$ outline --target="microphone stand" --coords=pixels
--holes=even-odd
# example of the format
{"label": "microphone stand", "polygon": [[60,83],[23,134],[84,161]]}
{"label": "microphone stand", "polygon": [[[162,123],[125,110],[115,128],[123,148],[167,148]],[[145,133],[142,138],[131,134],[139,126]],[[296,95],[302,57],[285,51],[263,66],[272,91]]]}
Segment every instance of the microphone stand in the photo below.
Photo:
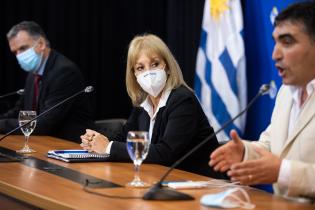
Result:
{"label": "microphone stand", "polygon": [[192,200],[195,199],[191,196],[174,190],[162,188],[162,183],[165,179],[175,167],[176,167],[184,160],[192,154],[211,139],[217,134],[227,127],[228,125],[247,111],[259,97],[267,93],[270,89],[271,85],[267,84],[263,84],[265,85],[262,85],[259,91],[255,96],[242,111],[230,120],[224,123],[224,125],[216,131],[210,135],[182,157],[175,162],[170,167],[157,183],[152,186],[149,190],[149,191],[144,194],[143,199],[146,200]]}
{"label": "microphone stand", "polygon": [[11,96],[16,94],[21,95],[25,94],[24,93],[24,89],[20,89],[20,90],[8,93],[0,96],[0,99],[7,98],[5,97]]}
{"label": "microphone stand", "polygon": [[89,93],[93,91],[94,90],[93,86],[89,86],[80,91],[63,100],[46,110],[38,115],[37,116],[26,123],[17,127],[10,131],[0,138],[0,142],[1,141],[5,138],[10,135],[17,130],[27,125],[36,120],[47,113],[59,106],[75,97],[83,93]]}

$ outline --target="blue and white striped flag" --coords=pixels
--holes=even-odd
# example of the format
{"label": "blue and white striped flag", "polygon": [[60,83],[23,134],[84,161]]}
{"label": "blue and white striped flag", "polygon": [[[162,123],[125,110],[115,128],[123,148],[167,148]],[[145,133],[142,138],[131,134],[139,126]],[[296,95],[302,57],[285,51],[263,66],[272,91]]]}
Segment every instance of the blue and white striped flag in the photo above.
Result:
{"label": "blue and white striped flag", "polygon": [[[217,130],[226,122],[238,114],[246,105],[247,101],[247,97],[244,44],[242,35],[243,31],[243,22],[241,6],[239,0],[206,0],[205,2],[200,44],[198,51],[196,68],[195,85],[195,91],[210,122],[214,129]],[[223,131],[216,136],[220,142],[225,141],[229,139],[229,130],[236,129],[241,135],[245,127],[245,122],[246,116],[244,115],[235,121]]]}

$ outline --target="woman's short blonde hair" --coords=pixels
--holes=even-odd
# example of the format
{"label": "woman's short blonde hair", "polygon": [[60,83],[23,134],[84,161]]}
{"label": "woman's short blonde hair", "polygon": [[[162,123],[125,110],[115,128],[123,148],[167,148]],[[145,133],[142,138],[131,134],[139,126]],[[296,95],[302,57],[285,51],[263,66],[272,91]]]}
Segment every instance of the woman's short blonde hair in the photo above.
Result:
{"label": "woman's short blonde hair", "polygon": [[183,85],[189,88],[185,82],[183,78],[182,72],[176,60],[164,42],[158,37],[154,35],[150,34],[136,36],[130,43],[129,46],[127,61],[126,74],[126,85],[128,94],[130,97],[134,106],[138,106],[144,101],[148,94],[142,89],[138,83],[134,72],[134,68],[141,52],[143,52],[149,56],[155,54],[162,58],[166,65],[165,70],[168,76],[167,83],[166,81],[165,89],[173,89]]}

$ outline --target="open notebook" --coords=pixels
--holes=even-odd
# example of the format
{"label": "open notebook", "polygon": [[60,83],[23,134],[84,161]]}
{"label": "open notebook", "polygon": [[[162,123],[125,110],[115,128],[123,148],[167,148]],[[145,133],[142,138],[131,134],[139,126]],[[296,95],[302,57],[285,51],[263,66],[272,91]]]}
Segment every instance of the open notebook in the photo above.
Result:
{"label": "open notebook", "polygon": [[109,155],[107,154],[103,154],[91,153],[85,150],[49,150],[47,154],[48,157],[67,162],[96,162],[105,161],[108,159]]}

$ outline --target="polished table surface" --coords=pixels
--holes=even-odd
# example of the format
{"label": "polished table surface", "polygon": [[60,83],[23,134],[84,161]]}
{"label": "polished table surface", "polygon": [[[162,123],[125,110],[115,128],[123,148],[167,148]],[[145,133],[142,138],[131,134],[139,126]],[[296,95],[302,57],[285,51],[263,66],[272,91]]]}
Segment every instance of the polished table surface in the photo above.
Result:
{"label": "polished table surface", "polygon": [[[193,196],[196,200],[188,201],[147,201],[140,199],[125,199],[109,198],[88,193],[82,190],[82,185],[78,183],[33,167],[27,166],[19,162],[10,162],[8,163],[0,163],[0,192],[4,194],[38,207],[45,209],[149,209],[155,209],[159,210],[164,209],[212,209],[201,205],[199,201],[202,196],[209,193],[219,192],[221,189],[212,188],[188,190],[180,190]],[[37,151],[30,156],[52,163],[117,184],[122,187],[110,188],[92,188],[93,191],[104,194],[124,196],[137,196],[141,197],[148,189],[136,189],[123,187],[128,182],[133,179],[134,172],[132,163],[89,162],[91,163],[67,163],[52,159],[46,157],[47,151],[55,149],[80,149],[78,144],[47,136],[31,136],[30,141],[30,146]],[[267,209],[282,210],[288,209],[292,210],[297,209],[315,209],[315,206],[308,204],[302,204],[291,202],[264,192],[253,189],[247,189],[252,201],[256,206],[257,210]],[[141,167],[141,178],[148,183],[153,183],[157,181],[167,169],[167,167],[153,164],[143,164]],[[209,178],[202,176],[179,170],[174,170],[166,180],[209,180]],[[13,150],[20,149],[24,142],[24,136],[10,136],[0,142],[0,146]]]}

